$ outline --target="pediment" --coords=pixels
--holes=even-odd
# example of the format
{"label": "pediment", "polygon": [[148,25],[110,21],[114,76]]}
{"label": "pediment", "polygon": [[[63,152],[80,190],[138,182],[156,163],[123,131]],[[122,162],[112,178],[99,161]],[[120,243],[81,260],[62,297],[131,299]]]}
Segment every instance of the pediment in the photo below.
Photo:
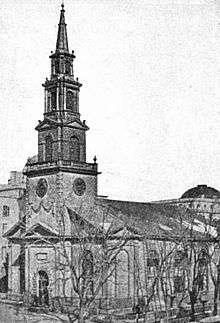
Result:
{"label": "pediment", "polygon": [[3,234],[3,238],[4,237],[10,238],[15,236],[16,237],[20,236],[20,230],[23,229],[24,231],[24,223],[21,221],[16,222],[8,231],[7,231]]}
{"label": "pediment", "polygon": [[44,120],[39,122],[39,123],[36,127],[35,129],[37,130],[41,130],[53,127],[56,127],[58,124],[58,122],[52,119],[46,118]]}
{"label": "pediment", "polygon": [[9,229],[3,236],[11,239],[20,238],[27,238],[54,237],[58,236],[58,232],[54,229],[50,227],[44,223],[40,223],[40,222],[33,224],[28,230],[23,233],[20,231],[25,229],[24,224],[22,221],[19,221]]}
{"label": "pediment", "polygon": [[54,229],[48,226],[43,223],[36,223],[28,229],[23,235],[22,238],[29,238],[34,237],[38,238],[43,237],[56,237],[58,236],[58,232]]}
{"label": "pediment", "polygon": [[79,119],[76,119],[72,120],[68,122],[65,123],[66,126],[79,129],[87,130],[89,129],[87,125],[83,122],[82,123]]}

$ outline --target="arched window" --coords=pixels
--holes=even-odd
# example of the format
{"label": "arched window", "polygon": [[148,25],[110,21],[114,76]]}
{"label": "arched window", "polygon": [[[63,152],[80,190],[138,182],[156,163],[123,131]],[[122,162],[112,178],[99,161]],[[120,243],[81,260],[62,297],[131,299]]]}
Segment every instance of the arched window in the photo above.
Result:
{"label": "arched window", "polygon": [[47,273],[44,271],[40,270],[38,274],[39,274],[39,279],[38,283],[39,287],[39,304],[42,305],[49,305],[49,298],[48,289],[49,281]]}
{"label": "arched window", "polygon": [[48,92],[47,111],[48,109],[47,113],[48,112],[56,110],[56,89],[54,89],[49,91]]}
{"label": "arched window", "polygon": [[82,264],[83,280],[83,284],[86,289],[88,285],[90,287],[86,290],[88,290],[87,295],[89,294],[93,295],[93,274],[94,268],[93,255],[91,251],[89,250],[84,250],[83,255]]}
{"label": "arched window", "polygon": [[185,279],[184,275],[176,275],[178,276],[174,276],[173,280],[174,286],[174,290],[175,294],[178,293],[180,293],[184,291],[185,287]]}
{"label": "arched window", "polygon": [[177,250],[174,255],[174,267],[180,267],[184,265],[187,260],[187,252],[183,250]]}
{"label": "arched window", "polygon": [[77,93],[70,90],[67,91],[66,107],[67,110],[70,110],[74,112],[77,112]]}
{"label": "arched window", "polygon": [[159,265],[159,256],[156,250],[153,249],[148,251],[147,260],[147,266],[150,267],[158,267]]}
{"label": "arched window", "polygon": [[46,151],[45,156],[45,160],[48,161],[52,161],[53,149],[52,144],[53,146],[52,138],[51,136],[47,136],[45,139],[46,144],[45,145],[45,149]]}
{"label": "arched window", "polygon": [[201,249],[199,252],[198,257],[198,263],[200,267],[205,266],[207,266],[209,259],[208,253],[205,249]]}
{"label": "arched window", "polygon": [[9,215],[9,209],[10,211],[9,206],[5,205],[4,205],[3,206],[3,217],[8,217]]}
{"label": "arched window", "polygon": [[[115,265],[115,288],[114,286],[115,292],[115,297],[120,298],[126,298],[130,296],[130,282],[131,284],[130,278],[131,280],[130,273],[130,261],[128,252],[126,250],[122,250],[117,257]],[[109,282],[109,286],[111,289],[111,279]]]}
{"label": "arched window", "polygon": [[65,64],[65,73],[71,75],[71,63],[68,61],[66,61]]}
{"label": "arched window", "polygon": [[51,94],[51,110],[56,110],[56,104],[57,106],[56,97],[56,91],[52,91]]}
{"label": "arched window", "polygon": [[55,62],[55,73],[58,74],[59,72],[59,62],[57,59]]}
{"label": "arched window", "polygon": [[76,137],[74,136],[70,138],[70,160],[76,162],[78,162],[80,159],[80,148],[79,139]]}

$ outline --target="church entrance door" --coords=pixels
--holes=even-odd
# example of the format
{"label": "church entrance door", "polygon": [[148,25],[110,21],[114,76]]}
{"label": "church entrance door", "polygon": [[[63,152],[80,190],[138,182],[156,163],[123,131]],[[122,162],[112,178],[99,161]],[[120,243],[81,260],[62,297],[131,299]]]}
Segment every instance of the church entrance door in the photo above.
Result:
{"label": "church entrance door", "polygon": [[49,300],[48,289],[49,281],[47,273],[44,271],[39,271],[39,301],[39,305],[48,306],[49,304]]}

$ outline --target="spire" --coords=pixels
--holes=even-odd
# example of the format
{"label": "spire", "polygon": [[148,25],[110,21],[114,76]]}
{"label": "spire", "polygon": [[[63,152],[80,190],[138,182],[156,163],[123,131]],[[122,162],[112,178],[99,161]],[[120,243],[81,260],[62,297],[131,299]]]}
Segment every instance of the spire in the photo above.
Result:
{"label": "spire", "polygon": [[60,18],[57,37],[56,48],[56,52],[59,53],[69,53],[68,45],[67,32],[65,20],[65,14],[64,16],[65,11],[64,8],[64,4],[62,3],[61,5]]}

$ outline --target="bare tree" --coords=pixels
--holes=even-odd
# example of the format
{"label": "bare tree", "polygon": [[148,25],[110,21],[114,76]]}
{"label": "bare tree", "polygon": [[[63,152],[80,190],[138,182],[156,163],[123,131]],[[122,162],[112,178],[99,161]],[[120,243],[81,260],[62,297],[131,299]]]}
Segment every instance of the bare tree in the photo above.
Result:
{"label": "bare tree", "polygon": [[[202,254],[200,254],[200,259],[198,259],[198,262],[203,262],[202,270],[200,267],[201,275],[208,274],[211,279],[214,288],[213,291],[213,315],[217,315],[217,305],[219,293],[220,277],[220,227],[218,217],[218,215],[216,219],[216,211],[214,211],[215,207],[219,205],[216,202],[210,205],[210,210],[204,213],[200,214],[200,212],[194,210],[194,212],[199,219],[200,227],[201,232],[202,230]],[[196,253],[199,253],[198,248]]]}
{"label": "bare tree", "polygon": [[160,284],[162,295],[163,301],[164,299],[165,308],[168,318],[169,314],[169,310],[175,307],[179,310],[178,315],[181,315],[182,308],[182,304],[186,299],[186,282],[185,284],[186,279],[184,271],[185,265],[185,254],[178,243],[174,243],[175,247],[169,257],[167,258],[166,265],[164,272],[160,280]]}
{"label": "bare tree", "polygon": [[[59,283],[62,289],[62,294],[63,298],[57,298],[60,307],[67,315],[70,323],[77,321],[83,323],[88,319],[92,312],[92,308],[97,307],[97,300],[104,296],[108,281],[114,273],[116,264],[120,259],[119,254],[125,247],[130,235],[129,231],[126,228],[126,224],[109,208],[95,210],[95,207],[85,211],[81,209],[76,212],[67,208],[67,212],[69,216],[70,230],[64,218],[65,206],[61,213],[60,231],[58,239],[55,246],[57,254],[56,269],[59,277],[55,283]],[[68,297],[71,289],[72,297]],[[64,305],[69,303],[69,307]]]}
{"label": "bare tree", "polygon": [[217,220],[213,217],[213,213],[211,212],[210,212],[208,217],[206,217],[205,222],[205,234],[207,242],[207,255],[209,271],[210,277],[213,284],[214,289],[213,290],[213,315],[217,315],[218,313],[218,299],[220,291],[220,225],[219,220]]}
{"label": "bare tree", "polygon": [[[191,320],[195,320],[195,305],[200,299],[201,292],[207,287],[205,277],[207,277],[209,260],[207,256],[208,241],[204,229],[198,228],[198,221],[195,212],[191,211],[180,211],[177,216],[172,219],[173,230],[169,229],[166,235],[162,234],[157,236],[155,240],[151,239],[151,245],[153,240],[155,247],[153,248],[146,248],[147,262],[145,265],[146,279],[139,283],[142,293],[145,297],[146,309],[149,310],[150,304],[158,302],[163,305],[168,316],[170,308],[174,306],[175,300],[175,306],[181,310],[183,301],[188,301],[190,305],[190,312]],[[149,244],[150,235],[145,235],[143,241],[146,245]]]}
{"label": "bare tree", "polygon": [[207,265],[208,267],[207,259],[207,255],[206,244],[201,241],[195,241],[191,239],[187,239],[189,240],[183,242],[183,248],[185,252],[186,256],[186,266],[184,270],[185,275],[186,279],[186,288],[190,303],[191,311],[190,316],[192,321],[196,320],[195,319],[195,304],[198,302],[200,293],[202,291],[205,289],[205,279],[207,272]]}
{"label": "bare tree", "polygon": [[156,312],[158,312],[157,303],[161,311],[162,310],[165,311],[168,317],[168,310],[172,307],[175,296],[174,297],[173,276],[173,262],[174,254],[177,249],[177,245],[172,240],[164,239],[148,240],[147,237],[142,237],[142,242],[145,250],[144,255],[145,260],[143,263],[143,259],[139,259],[135,258],[136,266],[135,264],[136,277],[138,289],[138,298],[142,299],[144,300],[142,309],[144,313],[145,321],[147,313],[152,309]]}

